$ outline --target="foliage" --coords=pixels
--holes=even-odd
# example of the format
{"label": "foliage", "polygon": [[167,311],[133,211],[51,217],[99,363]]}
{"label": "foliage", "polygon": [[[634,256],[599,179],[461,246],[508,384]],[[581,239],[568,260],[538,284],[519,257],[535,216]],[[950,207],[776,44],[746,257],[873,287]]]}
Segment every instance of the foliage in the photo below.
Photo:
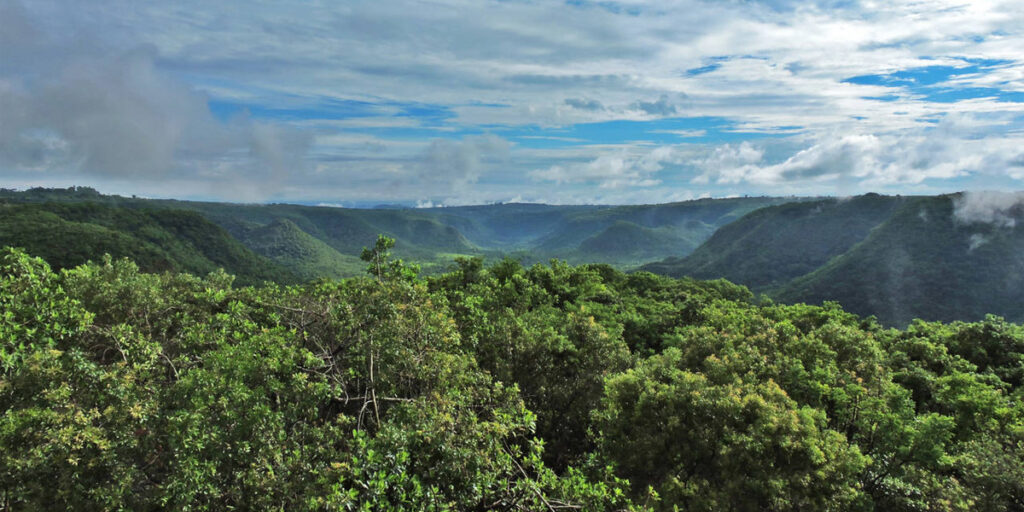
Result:
{"label": "foliage", "polygon": [[236,230],[238,240],[254,252],[271,260],[294,273],[303,281],[309,281],[321,278],[335,279],[359,274],[363,268],[361,261],[355,256],[343,254],[320,240],[308,234],[288,218],[282,218],[264,226]]}
{"label": "foliage", "polygon": [[729,283],[622,273],[607,265],[523,264],[509,258],[488,267],[481,258],[460,259],[448,273],[423,280],[415,267],[390,258],[394,240],[383,236],[363,254],[370,275],[338,281],[236,288],[229,274],[143,273],[132,261],[112,258],[58,271],[16,249],[4,252],[0,276],[0,508],[6,510],[683,510],[818,510],[869,511],[1024,510],[1024,328],[995,317],[972,323],[913,323],[905,331],[887,329],[827,302],[824,306],[755,304],[748,289]]}

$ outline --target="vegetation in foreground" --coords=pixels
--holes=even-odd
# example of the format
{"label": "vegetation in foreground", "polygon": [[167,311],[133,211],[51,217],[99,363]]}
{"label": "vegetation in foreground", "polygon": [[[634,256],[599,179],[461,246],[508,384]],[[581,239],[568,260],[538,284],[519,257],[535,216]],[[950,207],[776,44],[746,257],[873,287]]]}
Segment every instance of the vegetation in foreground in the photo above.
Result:
{"label": "vegetation in foreground", "polygon": [[0,283],[0,508],[6,510],[228,510],[887,510],[1024,510],[1024,328],[992,317],[977,323],[914,323],[904,331],[887,329],[828,304],[824,306],[754,304],[747,289],[722,281],[675,280],[646,273],[624,274],[606,265],[569,266],[559,262],[525,268],[511,259],[486,268],[479,259],[463,259],[448,274],[423,280],[414,268],[388,258],[391,242],[383,238],[365,254],[370,276],[295,286],[233,287],[230,275],[141,274],[132,261],[111,259],[54,272],[41,260],[11,249],[3,254]]}

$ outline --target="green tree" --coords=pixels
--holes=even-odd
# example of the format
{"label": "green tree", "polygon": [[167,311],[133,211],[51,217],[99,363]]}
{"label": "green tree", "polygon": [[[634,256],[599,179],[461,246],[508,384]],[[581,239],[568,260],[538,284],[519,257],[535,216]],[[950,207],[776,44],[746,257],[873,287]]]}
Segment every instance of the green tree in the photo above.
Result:
{"label": "green tree", "polygon": [[857,477],[868,461],[855,446],[850,446],[842,435],[828,429],[825,415],[809,407],[800,407],[773,381],[749,385],[739,381],[717,384],[704,375],[685,370],[683,356],[678,350],[670,349],[623,374],[609,379],[600,409],[596,413],[599,449],[620,472],[629,478],[637,492],[651,486],[663,499],[663,509],[706,510],[842,510],[860,498]]}
{"label": "green tree", "polygon": [[368,262],[367,272],[379,281],[394,279],[410,280],[415,278],[419,271],[419,267],[414,265],[405,265],[401,259],[391,260],[391,250],[395,244],[395,240],[379,234],[373,249],[364,247],[360,257],[364,261]]}

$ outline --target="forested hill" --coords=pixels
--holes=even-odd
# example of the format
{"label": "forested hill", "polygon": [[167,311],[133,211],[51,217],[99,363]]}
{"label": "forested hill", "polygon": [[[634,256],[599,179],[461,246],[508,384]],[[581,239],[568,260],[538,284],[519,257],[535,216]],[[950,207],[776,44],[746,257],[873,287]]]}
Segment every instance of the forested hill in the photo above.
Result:
{"label": "forested hill", "polygon": [[31,254],[42,257],[55,268],[70,268],[92,260],[99,261],[106,253],[115,257],[130,257],[148,272],[176,271],[204,275],[219,269],[227,269],[243,284],[255,284],[263,281],[296,282],[299,278],[290,269],[255,254],[222,229],[195,211],[139,208],[130,209],[90,202],[0,204],[0,246],[22,247]]}
{"label": "forested hill", "polygon": [[888,324],[905,325],[914,318],[945,321],[982,319],[987,314],[995,314],[1017,321],[1024,321],[1024,224],[963,220],[956,214],[958,196],[942,196],[915,200],[904,205],[856,246],[813,272],[792,281],[775,292],[779,300],[817,302],[824,300],[838,300],[849,310],[862,314],[874,314]]}
{"label": "forested hill", "polygon": [[[352,263],[364,247],[372,245],[381,232],[397,240],[396,255],[417,260],[429,273],[446,269],[457,256],[484,256],[495,260],[510,254],[525,261],[546,261],[553,257],[576,263],[602,262],[628,269],[672,255],[688,254],[722,226],[760,207],[797,200],[793,198],[764,198],[709,199],[657,205],[617,206],[558,206],[534,204],[502,204],[461,207],[406,209],[359,209],[279,204],[259,205],[140,199],[100,194],[89,188],[77,187],[69,189],[32,189],[21,192],[0,189],[0,203],[92,202],[122,208],[193,210],[228,231],[233,237],[256,253],[291,268],[302,278],[356,275]],[[312,261],[295,256],[313,254]]]}
{"label": "forested hill", "polygon": [[232,287],[229,275],[144,274],[125,259],[53,272],[43,261],[8,249],[0,260],[0,510],[110,510],[675,511],[1024,511],[1024,329],[993,317],[977,323],[916,323],[906,330],[890,330],[836,307],[756,305],[747,289],[722,281],[677,280],[644,273],[625,274],[605,265],[522,265],[510,259],[488,267],[478,259],[463,259],[452,272],[427,279],[388,256],[391,241],[382,239],[364,255],[372,275],[293,286]]}
{"label": "forested hill", "polygon": [[702,279],[726,278],[733,282],[743,284],[758,292],[767,291],[817,269],[834,257],[843,254],[866,237],[871,230],[889,218],[895,209],[909,199],[870,194],[845,200],[833,199],[780,205],[757,210],[722,228],[688,256],[673,258],[645,266],[645,270],[673,276],[690,276]]}
{"label": "forested hill", "polygon": [[915,318],[945,321],[983,319],[986,314],[997,314],[1016,321],[1024,320],[1024,226],[1015,220],[1023,219],[1019,210],[990,211],[988,217],[971,218],[969,212],[971,197],[958,194],[933,197],[889,197],[870,194],[849,199],[833,199],[775,206],[756,211],[723,228],[688,257],[670,259],[643,267],[648,270],[674,276],[686,275],[705,279],[725,278],[782,301],[818,303],[833,299],[857,314],[877,316],[885,325],[905,326]]}

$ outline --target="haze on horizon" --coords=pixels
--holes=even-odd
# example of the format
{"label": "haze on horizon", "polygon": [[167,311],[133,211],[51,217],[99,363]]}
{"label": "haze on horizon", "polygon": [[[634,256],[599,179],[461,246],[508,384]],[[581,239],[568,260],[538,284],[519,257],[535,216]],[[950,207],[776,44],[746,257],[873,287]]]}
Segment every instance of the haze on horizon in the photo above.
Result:
{"label": "haze on horizon", "polygon": [[238,1],[141,3],[129,0],[0,0],[0,187],[87,185],[108,193],[239,201],[277,201],[352,205],[378,201],[438,206],[515,200],[550,203],[652,203],[735,195],[847,195],[867,192],[928,194],[970,189],[1024,189],[1024,4],[1018,1],[645,1],[384,1],[256,3]]}

